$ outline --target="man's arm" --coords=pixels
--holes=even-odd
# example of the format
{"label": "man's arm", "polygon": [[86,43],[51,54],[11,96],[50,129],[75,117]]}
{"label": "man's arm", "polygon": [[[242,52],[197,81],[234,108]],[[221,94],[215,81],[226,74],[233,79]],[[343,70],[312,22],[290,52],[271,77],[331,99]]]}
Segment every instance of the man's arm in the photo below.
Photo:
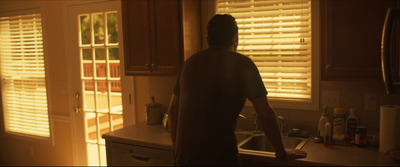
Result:
{"label": "man's arm", "polygon": [[253,100],[252,101],[254,107],[257,113],[257,117],[260,122],[261,127],[264,132],[267,136],[273,146],[275,150],[275,154],[277,158],[281,159],[285,158],[286,159],[290,159],[301,158],[306,157],[306,152],[298,150],[285,150],[283,146],[280,132],[275,113],[271,106],[269,105],[268,100],[266,96],[262,96],[264,97],[257,98]]}
{"label": "man's arm", "polygon": [[175,148],[176,134],[178,118],[179,106],[179,96],[177,96],[173,94],[171,98],[170,103],[168,110],[168,117],[170,133],[173,144],[174,150]]}

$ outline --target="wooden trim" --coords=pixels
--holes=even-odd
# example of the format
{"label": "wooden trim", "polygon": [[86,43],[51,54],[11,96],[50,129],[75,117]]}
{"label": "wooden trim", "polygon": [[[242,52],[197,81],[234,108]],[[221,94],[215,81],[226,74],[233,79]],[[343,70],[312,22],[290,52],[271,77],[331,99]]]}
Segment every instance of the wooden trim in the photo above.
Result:
{"label": "wooden trim", "polygon": [[52,113],[51,116],[51,120],[55,121],[68,122],[68,123],[71,122],[70,116],[66,114],[60,114]]}

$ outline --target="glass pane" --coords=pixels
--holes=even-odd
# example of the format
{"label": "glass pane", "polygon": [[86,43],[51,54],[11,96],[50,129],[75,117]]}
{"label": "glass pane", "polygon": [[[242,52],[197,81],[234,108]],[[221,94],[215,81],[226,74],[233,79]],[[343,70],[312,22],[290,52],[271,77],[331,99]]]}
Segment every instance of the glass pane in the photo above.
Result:
{"label": "glass pane", "polygon": [[108,39],[108,43],[118,43],[118,26],[117,17],[117,13],[108,13],[107,16],[107,27],[108,33],[107,31]]}
{"label": "glass pane", "polygon": [[103,48],[96,48],[95,51],[95,60],[106,60],[106,58],[105,49]]}
{"label": "glass pane", "polygon": [[87,127],[86,131],[88,136],[88,139],[91,140],[97,141],[97,126],[96,121],[97,123],[96,114],[94,113],[86,113],[86,116],[85,120],[86,118]]}
{"label": "glass pane", "polygon": [[122,115],[112,115],[112,121],[113,131],[123,128],[123,119]]}
{"label": "glass pane", "polygon": [[89,15],[81,15],[80,18],[80,29],[81,33],[80,31],[81,38],[80,36],[81,40],[81,44],[83,45],[84,44],[90,44],[91,42],[90,25],[90,19]]}
{"label": "glass pane", "polygon": [[111,92],[111,96],[110,94],[111,100],[111,112],[114,113],[122,113],[122,98],[121,89],[121,85],[120,81],[112,81],[111,83],[110,81]]}
{"label": "glass pane", "polygon": [[88,165],[91,166],[97,166],[101,165],[99,163],[99,152],[98,145],[96,144],[87,143],[87,149]]}
{"label": "glass pane", "polygon": [[108,103],[109,105],[108,100],[107,83],[106,81],[97,81],[97,91],[98,89],[97,96],[97,111],[99,112],[108,113],[108,107],[109,109]]}
{"label": "glass pane", "polygon": [[99,77],[106,77],[106,70],[105,66],[106,67],[105,63],[96,63],[96,76]]}
{"label": "glass pane", "polygon": [[93,77],[93,63],[89,62],[91,63],[88,63],[84,62],[83,65],[83,73],[84,77]]}
{"label": "glass pane", "polygon": [[112,96],[116,95],[114,96],[121,98],[121,81],[110,81],[111,92],[113,93]]}
{"label": "glass pane", "polygon": [[98,114],[99,116],[99,120],[100,132],[100,136],[101,136],[106,133],[110,132],[110,124],[109,115],[107,114]]}
{"label": "glass pane", "polygon": [[100,145],[100,158],[101,164],[99,165],[103,166],[107,166],[107,162],[106,151],[105,145]]}
{"label": "glass pane", "polygon": [[110,77],[113,78],[120,78],[120,63],[109,63],[110,69],[109,67],[110,71]]}
{"label": "glass pane", "polygon": [[94,43],[97,44],[104,44],[104,32],[105,34],[104,25],[104,18],[103,14],[92,14],[93,23],[94,37]]}
{"label": "glass pane", "polygon": [[92,60],[92,50],[90,49],[82,49],[82,59],[85,60]]}
{"label": "glass pane", "polygon": [[[106,77],[106,67],[105,62],[100,62],[102,63],[96,63],[96,76],[99,77]],[[96,48],[95,51],[95,60],[106,60],[105,49],[101,48]]]}
{"label": "glass pane", "polygon": [[107,85],[106,81],[97,81],[97,87],[98,95],[102,93],[107,93]]}
{"label": "glass pane", "polygon": [[84,102],[84,111],[95,111],[94,94],[94,81],[83,81],[84,90],[84,94],[83,98]]}
{"label": "glass pane", "polygon": [[119,48],[109,48],[109,60],[119,60]]}

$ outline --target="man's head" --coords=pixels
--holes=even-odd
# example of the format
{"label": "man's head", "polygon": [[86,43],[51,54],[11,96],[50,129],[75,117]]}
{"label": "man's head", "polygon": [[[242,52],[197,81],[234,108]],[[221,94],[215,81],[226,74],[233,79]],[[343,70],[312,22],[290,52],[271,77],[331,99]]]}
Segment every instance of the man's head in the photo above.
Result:
{"label": "man's head", "polygon": [[228,14],[218,14],[214,16],[213,16],[209,22],[207,26],[208,34],[207,38],[208,44],[211,47],[217,47],[221,48],[230,47],[234,47],[234,50],[236,50],[238,37],[238,29],[237,24],[235,20],[235,18]]}

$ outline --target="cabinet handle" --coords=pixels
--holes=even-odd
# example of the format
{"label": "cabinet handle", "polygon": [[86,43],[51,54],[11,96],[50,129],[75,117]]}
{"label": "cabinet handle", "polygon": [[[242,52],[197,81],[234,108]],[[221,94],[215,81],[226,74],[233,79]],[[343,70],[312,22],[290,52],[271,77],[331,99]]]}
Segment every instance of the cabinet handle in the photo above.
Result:
{"label": "cabinet handle", "polygon": [[148,161],[151,159],[148,157],[139,156],[135,155],[131,155],[131,157],[137,160],[142,161]]}
{"label": "cabinet handle", "polygon": [[154,68],[158,65],[155,64],[151,64],[151,68]]}

